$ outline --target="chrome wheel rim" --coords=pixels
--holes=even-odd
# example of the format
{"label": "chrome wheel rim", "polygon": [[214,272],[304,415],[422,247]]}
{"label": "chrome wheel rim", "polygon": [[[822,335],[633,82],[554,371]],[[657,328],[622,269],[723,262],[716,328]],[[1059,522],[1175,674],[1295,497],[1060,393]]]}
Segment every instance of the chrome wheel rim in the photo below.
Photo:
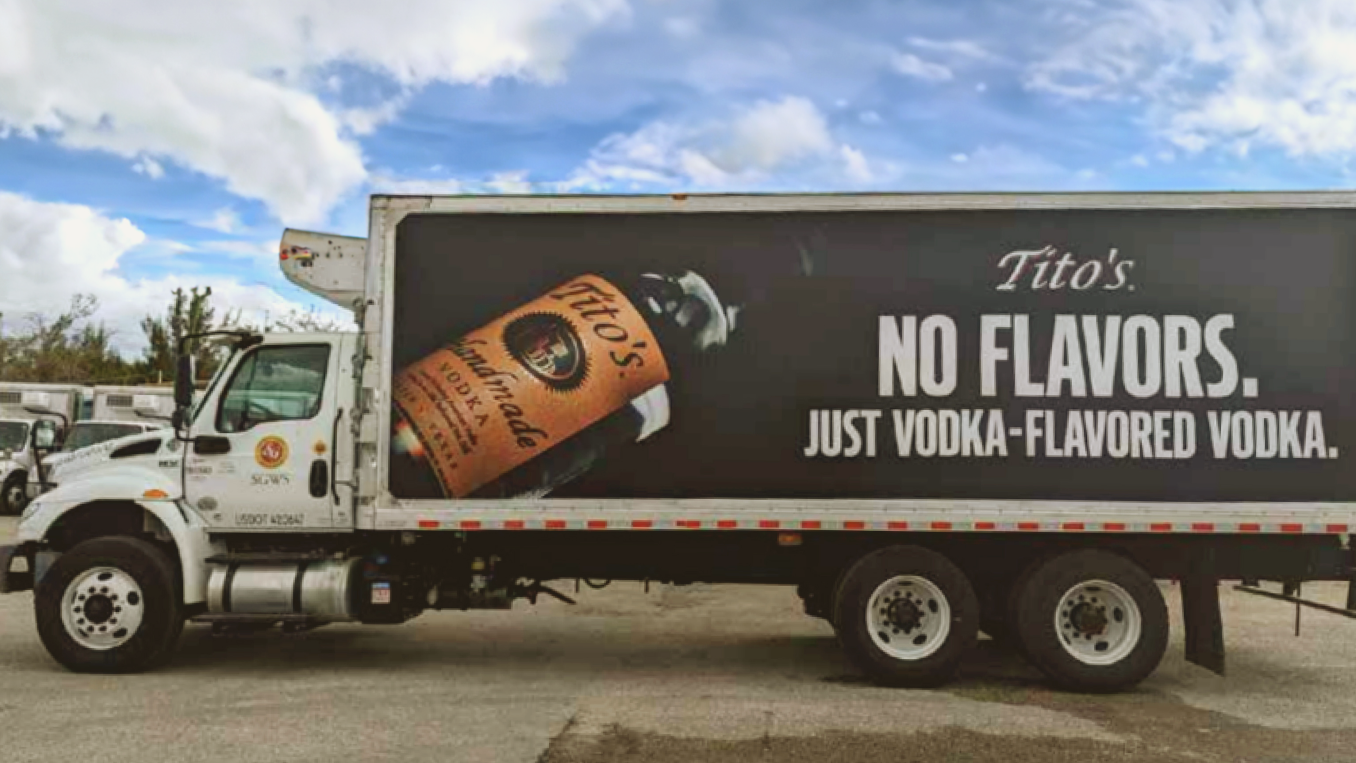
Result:
{"label": "chrome wheel rim", "polygon": [[145,605],[144,596],[137,581],[124,571],[113,567],[97,567],[84,572],[68,585],[62,600],[62,618],[67,634],[81,646],[90,650],[104,651],[123,645],[137,633],[144,617]]}
{"label": "chrome wheel rim", "polygon": [[891,578],[877,587],[870,597],[866,617],[868,632],[875,646],[894,659],[912,661],[923,659],[937,652],[946,641],[951,625],[951,610],[948,599],[934,583],[920,576],[904,575]]}
{"label": "chrome wheel rim", "polygon": [[1061,598],[1055,613],[1055,629],[1061,645],[1067,653],[1083,664],[1098,666],[1115,664],[1126,658],[1140,642],[1143,626],[1142,614],[1134,599],[1125,589],[1111,582],[1100,580],[1092,580],[1079,583],[1068,590]]}

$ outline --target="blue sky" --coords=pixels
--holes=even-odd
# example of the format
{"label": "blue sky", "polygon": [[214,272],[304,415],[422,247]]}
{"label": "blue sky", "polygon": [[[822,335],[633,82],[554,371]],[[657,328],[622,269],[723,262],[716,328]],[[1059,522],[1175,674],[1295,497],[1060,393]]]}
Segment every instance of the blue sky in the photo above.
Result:
{"label": "blue sky", "polygon": [[164,302],[173,285],[211,284],[225,302],[257,317],[316,304],[281,279],[272,257],[286,224],[364,236],[366,195],[373,192],[505,193],[726,191],[1286,189],[1351,187],[1356,133],[1356,4],[1346,0],[711,0],[414,0],[385,8],[349,0],[205,2],[14,0],[0,4],[0,310],[7,318],[60,307],[75,293],[95,293],[125,352],[140,346],[137,318]]}

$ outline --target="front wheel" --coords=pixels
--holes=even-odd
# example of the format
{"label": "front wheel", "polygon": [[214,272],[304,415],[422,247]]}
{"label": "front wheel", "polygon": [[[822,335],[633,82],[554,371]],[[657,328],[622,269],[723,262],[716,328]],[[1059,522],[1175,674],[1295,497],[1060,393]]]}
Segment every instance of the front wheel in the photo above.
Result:
{"label": "front wheel", "polygon": [[26,478],[20,474],[15,474],[5,481],[0,488],[0,515],[19,515],[27,505]]}
{"label": "front wheel", "polygon": [[847,656],[876,683],[891,686],[926,687],[939,685],[952,677],[963,657],[977,642],[979,605],[974,590],[965,575],[942,555],[921,547],[899,546],[878,550],[860,559],[844,576],[835,599],[835,627]]}
{"label": "front wheel", "polygon": [[185,622],[178,594],[174,569],[166,554],[150,542],[122,536],[87,540],[60,556],[39,584],[34,599],[39,636],[51,656],[70,670],[83,673],[127,673],[145,671],[169,658]]}
{"label": "front wheel", "polygon": [[1155,670],[1164,655],[1169,637],[1169,622],[1166,604],[1155,582],[1142,568],[1124,557],[1104,551],[1084,550],[1064,554],[1049,560],[1031,573],[1017,593],[1015,612],[1017,630],[1025,655],[1059,687],[1077,692],[1108,693],[1133,687]]}

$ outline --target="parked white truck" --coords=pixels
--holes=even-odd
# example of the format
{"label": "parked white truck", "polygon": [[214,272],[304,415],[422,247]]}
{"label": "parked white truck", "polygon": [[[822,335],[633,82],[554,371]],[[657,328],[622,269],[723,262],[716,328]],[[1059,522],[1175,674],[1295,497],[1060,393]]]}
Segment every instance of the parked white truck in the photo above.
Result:
{"label": "parked white truck", "polygon": [[19,514],[36,493],[45,474],[44,462],[51,450],[56,447],[78,413],[81,393],[81,387],[70,385],[2,382],[0,386],[0,514]]}
{"label": "parked white truck", "polygon": [[945,682],[983,630],[1014,645],[1059,686],[1089,692],[1131,687],[1155,669],[1168,644],[1168,613],[1156,579],[1181,582],[1188,660],[1223,671],[1220,580],[1281,581],[1287,601],[1302,580],[1351,580],[1348,534],[1356,517],[1356,254],[1356,195],[1348,193],[1204,194],[437,197],[373,197],[367,240],[288,231],[279,256],[288,279],[355,313],[356,334],[231,334],[235,351],[194,406],[188,360],[181,361],[174,429],[129,439],[28,506],[15,545],[0,549],[0,591],[35,590],[38,633],[53,658],[74,671],[140,671],[166,661],[186,621],[302,629],[333,622],[400,623],[428,609],[507,608],[549,594],[552,579],[795,584],[809,614],[829,620],[851,660],[878,683],[917,686]]}

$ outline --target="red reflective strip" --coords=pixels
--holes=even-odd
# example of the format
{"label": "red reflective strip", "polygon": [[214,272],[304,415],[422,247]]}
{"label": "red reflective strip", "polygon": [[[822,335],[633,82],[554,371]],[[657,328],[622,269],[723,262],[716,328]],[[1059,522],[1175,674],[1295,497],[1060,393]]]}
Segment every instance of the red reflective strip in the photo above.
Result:
{"label": "red reflective strip", "polygon": [[995,523],[991,522],[976,522],[973,527],[977,530],[994,530],[996,527]]}
{"label": "red reflective strip", "polygon": [[765,529],[778,529],[781,523],[777,520],[759,520],[759,527]]}
{"label": "red reflective strip", "polygon": [[889,521],[887,527],[891,530],[907,530],[910,524],[906,521]]}
{"label": "red reflective strip", "polygon": [[1018,529],[1024,531],[1031,531],[1040,529],[1039,523],[1033,522],[1020,522],[1016,525]]}
{"label": "red reflective strip", "polygon": [[821,529],[821,522],[816,520],[807,520],[801,522],[801,529]]}
{"label": "red reflective strip", "polygon": [[481,525],[480,521],[474,520],[461,520],[460,525],[461,529],[480,529]]}
{"label": "red reflective strip", "polygon": [[1062,530],[1069,531],[1081,531],[1085,530],[1085,524],[1081,522],[1068,522],[1061,525]]}
{"label": "red reflective strip", "polygon": [[737,528],[738,524],[737,520],[720,520],[716,522],[718,529],[732,529]]}
{"label": "red reflective strip", "polygon": [[524,529],[526,523],[522,520],[505,520],[503,524],[504,529]]}
{"label": "red reflective strip", "polygon": [[861,530],[865,529],[865,522],[861,521],[844,521],[844,529],[851,530]]}
{"label": "red reflective strip", "polygon": [[1104,523],[1102,526],[1104,531],[1124,531],[1127,526],[1123,523]]}
{"label": "red reflective strip", "polygon": [[633,520],[631,523],[631,527],[637,529],[648,529],[653,527],[653,520]]}
{"label": "red reflective strip", "polygon": [[1242,523],[1238,525],[1239,532],[1260,532],[1261,528],[1260,524],[1254,523]]}
{"label": "red reflective strip", "polygon": [[1150,530],[1154,532],[1171,532],[1174,526],[1170,523],[1152,523],[1150,526]]}
{"label": "red reflective strip", "polygon": [[1191,526],[1191,530],[1195,532],[1215,532],[1215,525],[1212,523],[1193,523]]}
{"label": "red reflective strip", "polygon": [[936,530],[952,530],[952,522],[936,521],[931,523],[931,529]]}
{"label": "red reflective strip", "polygon": [[1303,532],[1303,524],[1287,523],[1281,525],[1280,528],[1281,532],[1290,533],[1298,533]]}
{"label": "red reflective strip", "polygon": [[418,520],[418,527],[422,529],[437,529],[440,525],[439,521],[431,520]]}
{"label": "red reflective strip", "polygon": [[566,529],[566,520],[555,520],[549,519],[544,521],[544,527],[547,529]]}
{"label": "red reflective strip", "polygon": [[701,524],[699,520],[677,520],[675,524],[680,528],[695,529],[700,528]]}
{"label": "red reflective strip", "polygon": [[587,529],[606,529],[609,523],[605,520],[589,520],[587,523]]}
{"label": "red reflective strip", "polygon": [[1350,527],[1346,524],[1328,524],[1326,527],[1326,532],[1331,533],[1347,533]]}

